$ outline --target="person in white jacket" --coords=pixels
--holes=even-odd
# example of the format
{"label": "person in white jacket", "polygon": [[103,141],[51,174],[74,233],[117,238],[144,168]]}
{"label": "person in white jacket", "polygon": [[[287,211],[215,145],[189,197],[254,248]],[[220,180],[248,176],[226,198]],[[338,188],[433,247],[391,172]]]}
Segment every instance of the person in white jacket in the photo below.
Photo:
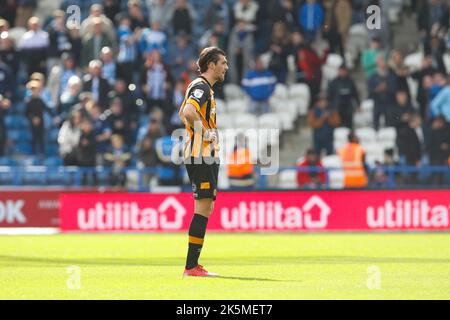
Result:
{"label": "person in white jacket", "polygon": [[76,148],[78,145],[80,139],[81,133],[80,125],[82,120],[82,114],[80,110],[74,110],[72,113],[70,118],[63,123],[60,129],[58,136],[59,151],[60,155],[63,160],[65,166],[73,166],[77,165],[76,156]]}

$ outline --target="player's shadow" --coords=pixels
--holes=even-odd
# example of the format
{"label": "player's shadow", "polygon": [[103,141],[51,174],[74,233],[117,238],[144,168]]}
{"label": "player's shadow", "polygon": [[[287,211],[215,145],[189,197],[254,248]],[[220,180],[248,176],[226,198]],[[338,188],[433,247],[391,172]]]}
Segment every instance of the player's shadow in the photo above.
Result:
{"label": "player's shadow", "polygon": [[253,281],[274,282],[299,282],[301,281],[291,280],[285,280],[273,279],[265,278],[247,277],[227,276],[219,276],[214,278],[229,280],[249,281]]}

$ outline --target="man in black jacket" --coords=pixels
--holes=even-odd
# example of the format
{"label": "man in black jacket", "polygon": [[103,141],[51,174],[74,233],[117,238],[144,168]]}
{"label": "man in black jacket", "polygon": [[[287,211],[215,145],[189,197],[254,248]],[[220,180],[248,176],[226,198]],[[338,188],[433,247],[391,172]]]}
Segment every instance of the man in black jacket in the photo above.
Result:
{"label": "man in black jacket", "polygon": [[108,94],[110,90],[110,87],[107,80],[101,75],[102,62],[98,60],[92,60],[89,64],[89,73],[83,77],[83,91],[92,93],[93,98],[95,102],[99,104],[102,110],[107,109],[108,105]]}
{"label": "man in black jacket", "polygon": [[332,108],[338,111],[342,122],[342,126],[352,129],[353,125],[353,114],[355,110],[360,104],[360,100],[358,92],[355,83],[349,75],[348,69],[343,65],[339,69],[338,77],[333,80],[330,84],[328,88],[328,94],[330,103]]}
{"label": "man in black jacket", "polygon": [[[81,134],[76,154],[77,154],[77,161],[80,167],[84,167],[84,170],[92,170],[96,165],[96,138],[93,130],[93,126],[91,120],[85,117],[81,123]],[[82,185],[88,185],[88,178],[92,175],[94,187],[97,183],[97,178],[95,172],[89,172],[85,171],[82,176]]]}
{"label": "man in black jacket", "polygon": [[30,125],[32,137],[32,146],[33,154],[39,156],[45,154],[44,127],[44,112],[51,114],[51,111],[41,97],[42,86],[40,82],[41,81],[33,80],[27,84],[27,88],[31,91],[31,96],[26,104],[26,117],[28,118]]}
{"label": "man in black jacket", "polygon": [[[413,167],[419,167],[422,163],[422,157],[425,153],[427,145],[427,134],[426,130],[422,125],[420,114],[414,113],[411,117],[407,126],[402,127],[399,131],[397,139],[397,144],[400,156],[404,158],[404,164]],[[413,172],[409,177],[408,182],[413,185],[417,183],[417,173]]]}

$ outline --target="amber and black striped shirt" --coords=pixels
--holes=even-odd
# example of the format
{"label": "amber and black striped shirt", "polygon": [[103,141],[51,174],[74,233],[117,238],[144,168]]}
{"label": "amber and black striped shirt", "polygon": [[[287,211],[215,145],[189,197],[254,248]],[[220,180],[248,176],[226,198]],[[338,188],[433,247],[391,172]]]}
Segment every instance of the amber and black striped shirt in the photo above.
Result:
{"label": "amber and black striped shirt", "polygon": [[[197,109],[202,121],[202,126],[206,129],[217,129],[216,124],[216,116],[215,107],[214,92],[207,80],[203,77],[199,77],[191,82],[186,90],[185,97],[180,109],[179,114],[181,115],[186,104],[191,104]],[[184,153],[185,158],[190,157],[211,157],[218,156],[218,144],[214,144],[203,140],[202,135],[202,131],[194,132],[195,131],[185,119],[185,124],[188,136],[187,142],[185,146]]]}

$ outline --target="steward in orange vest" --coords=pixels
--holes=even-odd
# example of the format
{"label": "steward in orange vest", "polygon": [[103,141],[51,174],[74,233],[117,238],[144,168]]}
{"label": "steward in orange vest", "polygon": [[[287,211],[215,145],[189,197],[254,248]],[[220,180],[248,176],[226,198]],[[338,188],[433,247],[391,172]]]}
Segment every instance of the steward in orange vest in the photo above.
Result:
{"label": "steward in orange vest", "polygon": [[231,187],[244,188],[248,188],[253,187],[255,183],[254,170],[248,145],[248,140],[243,134],[239,134],[236,139],[237,141],[233,151],[229,156],[227,160],[228,166],[227,164],[229,182]]}
{"label": "steward in orange vest", "polygon": [[359,145],[359,140],[354,132],[350,132],[348,139],[349,139],[349,143],[337,151],[340,157],[342,162],[344,174],[344,184],[345,188],[363,188],[367,187],[368,183],[368,178],[366,173],[365,160],[365,152],[363,148]]}

